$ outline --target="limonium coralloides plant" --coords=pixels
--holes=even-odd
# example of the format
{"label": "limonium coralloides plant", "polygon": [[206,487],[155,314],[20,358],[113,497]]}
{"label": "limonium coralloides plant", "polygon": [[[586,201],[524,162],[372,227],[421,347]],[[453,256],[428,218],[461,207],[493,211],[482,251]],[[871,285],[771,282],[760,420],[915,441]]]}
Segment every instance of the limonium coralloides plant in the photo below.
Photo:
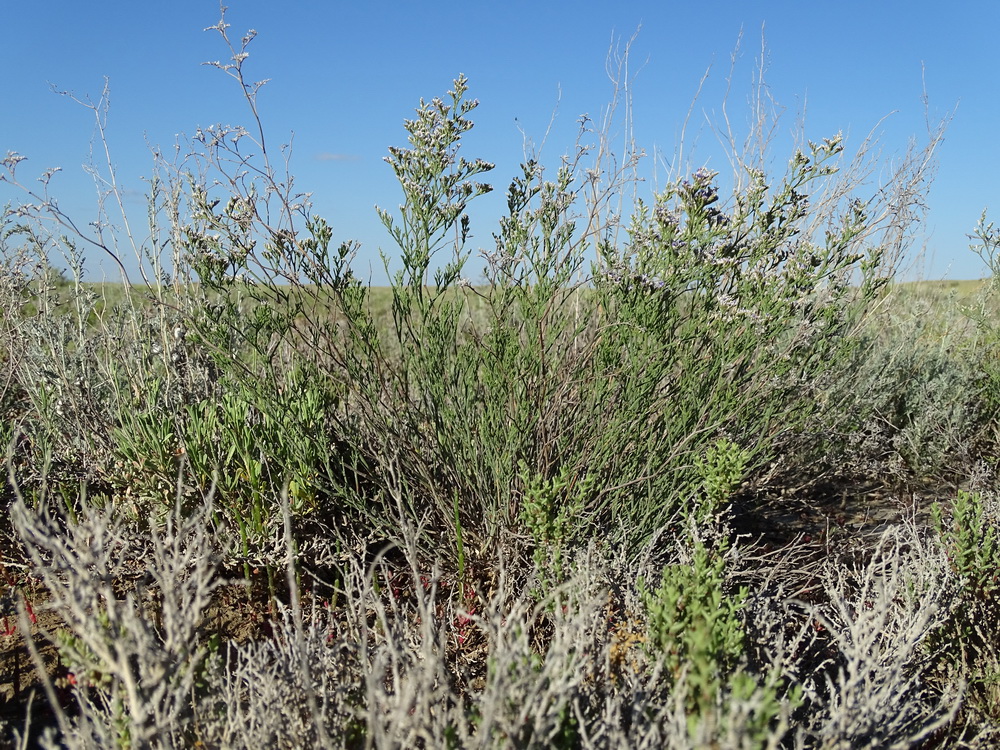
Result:
{"label": "limonium coralloides plant", "polygon": [[[392,149],[389,159],[406,196],[398,221],[382,210],[382,219],[400,248],[403,268],[393,276],[393,317],[399,360],[392,362],[386,349],[372,350],[395,394],[368,393],[370,434],[388,434],[418,508],[431,509],[443,526],[454,525],[454,491],[470,506],[459,516],[467,541],[479,535],[486,548],[524,516],[509,510],[508,494],[521,492],[515,469],[525,460],[544,481],[568,471],[595,477],[582,514],[607,522],[633,544],[640,543],[697,489],[692,458],[727,434],[752,446],[751,467],[763,461],[781,434],[791,432],[809,412],[818,379],[839,363],[852,343],[848,333],[881,286],[881,248],[866,246],[870,231],[864,203],[824,204],[829,216],[810,216],[809,193],[835,174],[841,139],[829,139],[794,154],[786,177],[773,189],[760,171],[750,170],[748,183],[724,204],[711,171],[704,169],[664,190],[650,210],[640,201],[630,221],[630,242],[620,247],[577,231],[579,185],[589,178],[579,159],[565,163],[552,182],[530,161],[508,191],[509,216],[502,218],[494,252],[486,253],[488,288],[473,291],[479,314],[473,317],[462,278],[470,227],[464,213],[467,202],[489,188],[470,179],[491,165],[457,158],[460,136],[471,128],[465,81],[459,78],[450,98],[422,104],[416,119],[406,123],[411,149]],[[453,258],[436,272],[433,290],[426,288],[432,255],[448,245]],[[596,251],[590,283],[578,275]],[[814,237],[817,222],[827,226],[824,237]]]}
{"label": "limonium coralloides plant", "polygon": [[[446,97],[423,102],[405,126],[409,147],[392,147],[386,159],[404,192],[398,215],[378,211],[400,257],[383,254],[392,282],[392,329],[379,332],[349,266],[352,245],[330,252],[331,230],[320,218],[306,218],[306,204],[271,170],[262,136],[253,139],[265,157],[262,169],[246,169],[248,157],[229,144],[249,139],[247,132],[200,131],[199,142],[218,169],[235,164],[224,184],[235,191],[225,203],[197,184],[191,190],[194,223],[188,235],[194,266],[206,281],[229,290],[205,324],[204,338],[230,361],[221,368],[254,388],[257,377],[244,351],[266,368],[274,365],[273,352],[292,345],[344,406],[330,415],[334,430],[349,447],[350,461],[378,487],[385,469],[405,483],[412,515],[431,514],[438,529],[462,525],[467,550],[487,550],[521,526],[521,462],[542,482],[567,474],[592,477],[581,515],[610,525],[631,544],[639,544],[697,491],[692,459],[726,435],[753,448],[751,468],[809,411],[816,379],[837,362],[856,314],[877,291],[880,254],[864,247],[868,226],[864,204],[822,205],[829,215],[815,217],[809,196],[833,175],[842,146],[838,137],[796,152],[784,179],[774,187],[754,168],[728,201],[722,201],[714,173],[704,168],[666,188],[650,208],[639,201],[631,218],[629,243],[615,245],[580,194],[597,177],[585,162],[588,149],[581,145],[550,180],[532,160],[509,185],[506,215],[485,258],[488,288],[473,289],[462,276],[470,257],[468,203],[492,188],[475,180],[494,165],[458,155],[477,103],[467,98],[468,82],[460,76]],[[326,490],[393,529],[395,509],[358,497],[329,476]],[[242,56],[226,71],[242,82]],[[611,176],[606,191],[622,190],[621,176]],[[303,217],[306,232],[297,233],[294,218]],[[827,227],[825,239],[814,236],[817,224]],[[287,204],[270,210],[267,202],[281,198]],[[581,274],[596,257],[589,280]]]}

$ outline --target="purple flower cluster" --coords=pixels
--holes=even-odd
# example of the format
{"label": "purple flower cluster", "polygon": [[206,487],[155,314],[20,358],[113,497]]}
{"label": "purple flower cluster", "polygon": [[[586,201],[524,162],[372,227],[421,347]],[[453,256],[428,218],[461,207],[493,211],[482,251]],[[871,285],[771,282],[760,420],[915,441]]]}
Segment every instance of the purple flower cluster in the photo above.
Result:
{"label": "purple flower cluster", "polygon": [[613,285],[618,286],[628,291],[661,291],[667,287],[667,282],[659,277],[642,273],[637,273],[626,268],[608,269],[604,278]]}

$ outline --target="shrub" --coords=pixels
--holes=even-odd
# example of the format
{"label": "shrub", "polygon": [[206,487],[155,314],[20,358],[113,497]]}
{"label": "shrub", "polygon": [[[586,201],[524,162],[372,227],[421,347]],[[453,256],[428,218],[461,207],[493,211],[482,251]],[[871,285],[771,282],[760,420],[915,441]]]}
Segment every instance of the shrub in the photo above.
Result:
{"label": "shrub", "polygon": [[[508,189],[508,214],[486,259],[489,287],[473,290],[460,283],[468,259],[466,203],[490,188],[473,180],[492,165],[458,156],[461,135],[472,127],[465,80],[460,77],[448,98],[423,103],[407,126],[410,148],[392,148],[388,159],[405,192],[399,220],[380,214],[400,250],[402,266],[392,277],[392,322],[387,333],[377,332],[349,266],[350,245],[331,254],[329,229],[318,219],[307,220],[304,240],[288,226],[258,226],[267,239],[260,253],[245,236],[265,209],[254,201],[289,192],[288,182],[239,192],[225,207],[197,185],[191,193],[196,223],[185,228],[193,269],[218,292],[289,305],[265,323],[235,323],[236,314],[223,315],[215,340],[237,338],[259,355],[275,336],[295,347],[351,408],[335,414],[336,431],[373,482],[397,474],[406,485],[414,519],[430,513],[430,529],[456,531],[454,497],[467,547],[486,552],[521,529],[524,489],[520,466],[544,482],[571,477],[589,490],[581,500],[582,516],[636,550],[698,482],[691,459],[726,435],[752,447],[752,468],[771,456],[777,437],[796,431],[816,408],[816,391],[828,373],[841,367],[856,346],[855,328],[886,282],[888,247],[868,244],[878,227],[861,201],[823,202],[807,211],[809,190],[822,191],[837,172],[833,162],[843,149],[838,137],[795,153],[785,178],[773,189],[755,169],[724,205],[712,174],[704,169],[665,190],[651,210],[640,202],[630,224],[630,242],[617,248],[598,232],[578,232],[575,206],[587,176],[580,162],[569,162],[551,181],[530,161]],[[221,165],[227,141],[217,133],[203,136]],[[222,367],[234,377],[256,376],[241,357]],[[387,511],[373,511],[375,525],[390,529]],[[431,260],[447,248],[452,257],[434,271]],[[305,209],[290,203],[281,215],[288,221]],[[601,226],[593,210],[582,209],[588,227]],[[262,276],[249,289],[238,281],[248,274]],[[824,240],[813,240],[816,225],[826,226]],[[351,495],[346,488],[329,487],[331,495]],[[333,314],[298,316],[321,307]],[[587,254],[598,254],[586,276]]]}

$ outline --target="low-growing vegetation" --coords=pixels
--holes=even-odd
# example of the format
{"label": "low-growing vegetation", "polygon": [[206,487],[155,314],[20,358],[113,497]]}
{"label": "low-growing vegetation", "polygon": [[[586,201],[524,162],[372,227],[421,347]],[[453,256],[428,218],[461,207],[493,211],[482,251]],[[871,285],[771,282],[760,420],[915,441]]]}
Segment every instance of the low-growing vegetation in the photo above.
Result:
{"label": "low-growing vegetation", "polygon": [[[839,134],[791,150],[784,173],[767,173],[769,142],[732,152],[733,175],[698,168],[634,202],[639,151],[609,157],[607,133],[587,129],[554,173],[529,158],[506,187],[507,207],[487,249],[475,256],[467,206],[488,191],[493,164],[460,153],[476,105],[464,76],[405,121],[406,147],[390,147],[387,161],[403,189],[400,209],[378,211],[395,248],[384,252],[390,287],[375,289],[353,274],[354,242],[339,241],[265,149],[254,87],[243,76],[251,34],[234,47],[223,18],[215,29],[232,54],[224,66],[246,99],[254,129],[211,127],[196,131],[187,162],[159,162],[150,189],[150,236],[134,248],[142,279],[100,286],[82,280],[84,248],[124,258],[108,223],[80,231],[43,187],[28,187],[22,155],[7,153],[0,180],[25,192],[2,216],[0,442],[7,449],[0,578],[5,741],[23,747],[354,747],[778,748],[992,747],[1000,737],[999,533],[1000,333],[993,279],[971,288],[898,284],[894,275],[918,221],[941,131],[897,161],[884,185],[868,184],[876,153],[866,141],[851,156]],[[996,273],[1000,232],[983,217],[972,246]]]}

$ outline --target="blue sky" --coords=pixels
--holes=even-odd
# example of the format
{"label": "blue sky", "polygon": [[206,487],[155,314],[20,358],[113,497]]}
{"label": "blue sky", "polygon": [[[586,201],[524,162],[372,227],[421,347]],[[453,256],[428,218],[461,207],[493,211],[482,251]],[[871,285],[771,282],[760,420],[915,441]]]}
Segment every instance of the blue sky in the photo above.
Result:
{"label": "blue sky", "polygon": [[[746,119],[745,103],[764,31],[771,94],[787,110],[775,143],[779,171],[791,153],[792,135],[803,108],[806,136],[814,140],[843,131],[851,147],[879,123],[885,159],[904,152],[909,138],[927,136],[922,94],[926,84],[932,119],[954,115],[939,153],[939,172],[929,196],[930,211],[913,252],[926,248],[927,258],[917,272],[929,278],[978,278],[986,271],[968,248],[970,234],[984,208],[1000,221],[1000,139],[999,58],[994,51],[1000,8],[997,2],[748,2],[566,2],[442,3],[231,0],[227,17],[234,40],[251,28],[258,30],[246,69],[252,79],[271,78],[258,100],[271,142],[284,142],[294,133],[293,171],[300,187],[313,193],[314,211],[331,221],[337,241],[354,238],[363,243],[356,270],[377,284],[385,281],[378,250],[393,251],[373,206],[395,209],[401,195],[384,157],[388,145],[404,145],[403,118],[411,116],[419,99],[443,95],[460,72],[468,76],[472,95],[482,101],[462,153],[498,164],[488,178],[497,189],[473,213],[473,246],[489,248],[495,219],[504,207],[503,192],[523,156],[523,132],[539,143],[555,111],[555,123],[542,152],[543,162],[554,166],[573,143],[580,114],[598,118],[613,92],[604,67],[610,44],[640,31],[632,47],[635,131],[640,145],[669,161],[702,74],[712,66],[686,135],[696,165],[726,170],[707,119],[718,116],[732,51],[744,33],[728,111],[738,123]],[[215,123],[246,124],[250,118],[231,80],[201,62],[227,56],[216,34],[202,31],[220,18],[213,0],[50,2],[7,3],[0,49],[1,152],[16,151],[30,158],[18,168],[23,179],[54,165],[64,167],[52,185],[62,207],[85,224],[94,217],[94,185],[83,171],[93,130],[92,113],[49,90],[51,85],[97,99],[107,75],[111,89],[109,140],[118,175],[138,220],[151,160],[146,142],[170,148],[178,135]],[[87,264],[92,276],[113,275],[113,267],[92,254]],[[17,197],[0,184],[0,202]],[[655,188],[651,159],[645,191]],[[471,277],[483,265],[473,260]]]}

